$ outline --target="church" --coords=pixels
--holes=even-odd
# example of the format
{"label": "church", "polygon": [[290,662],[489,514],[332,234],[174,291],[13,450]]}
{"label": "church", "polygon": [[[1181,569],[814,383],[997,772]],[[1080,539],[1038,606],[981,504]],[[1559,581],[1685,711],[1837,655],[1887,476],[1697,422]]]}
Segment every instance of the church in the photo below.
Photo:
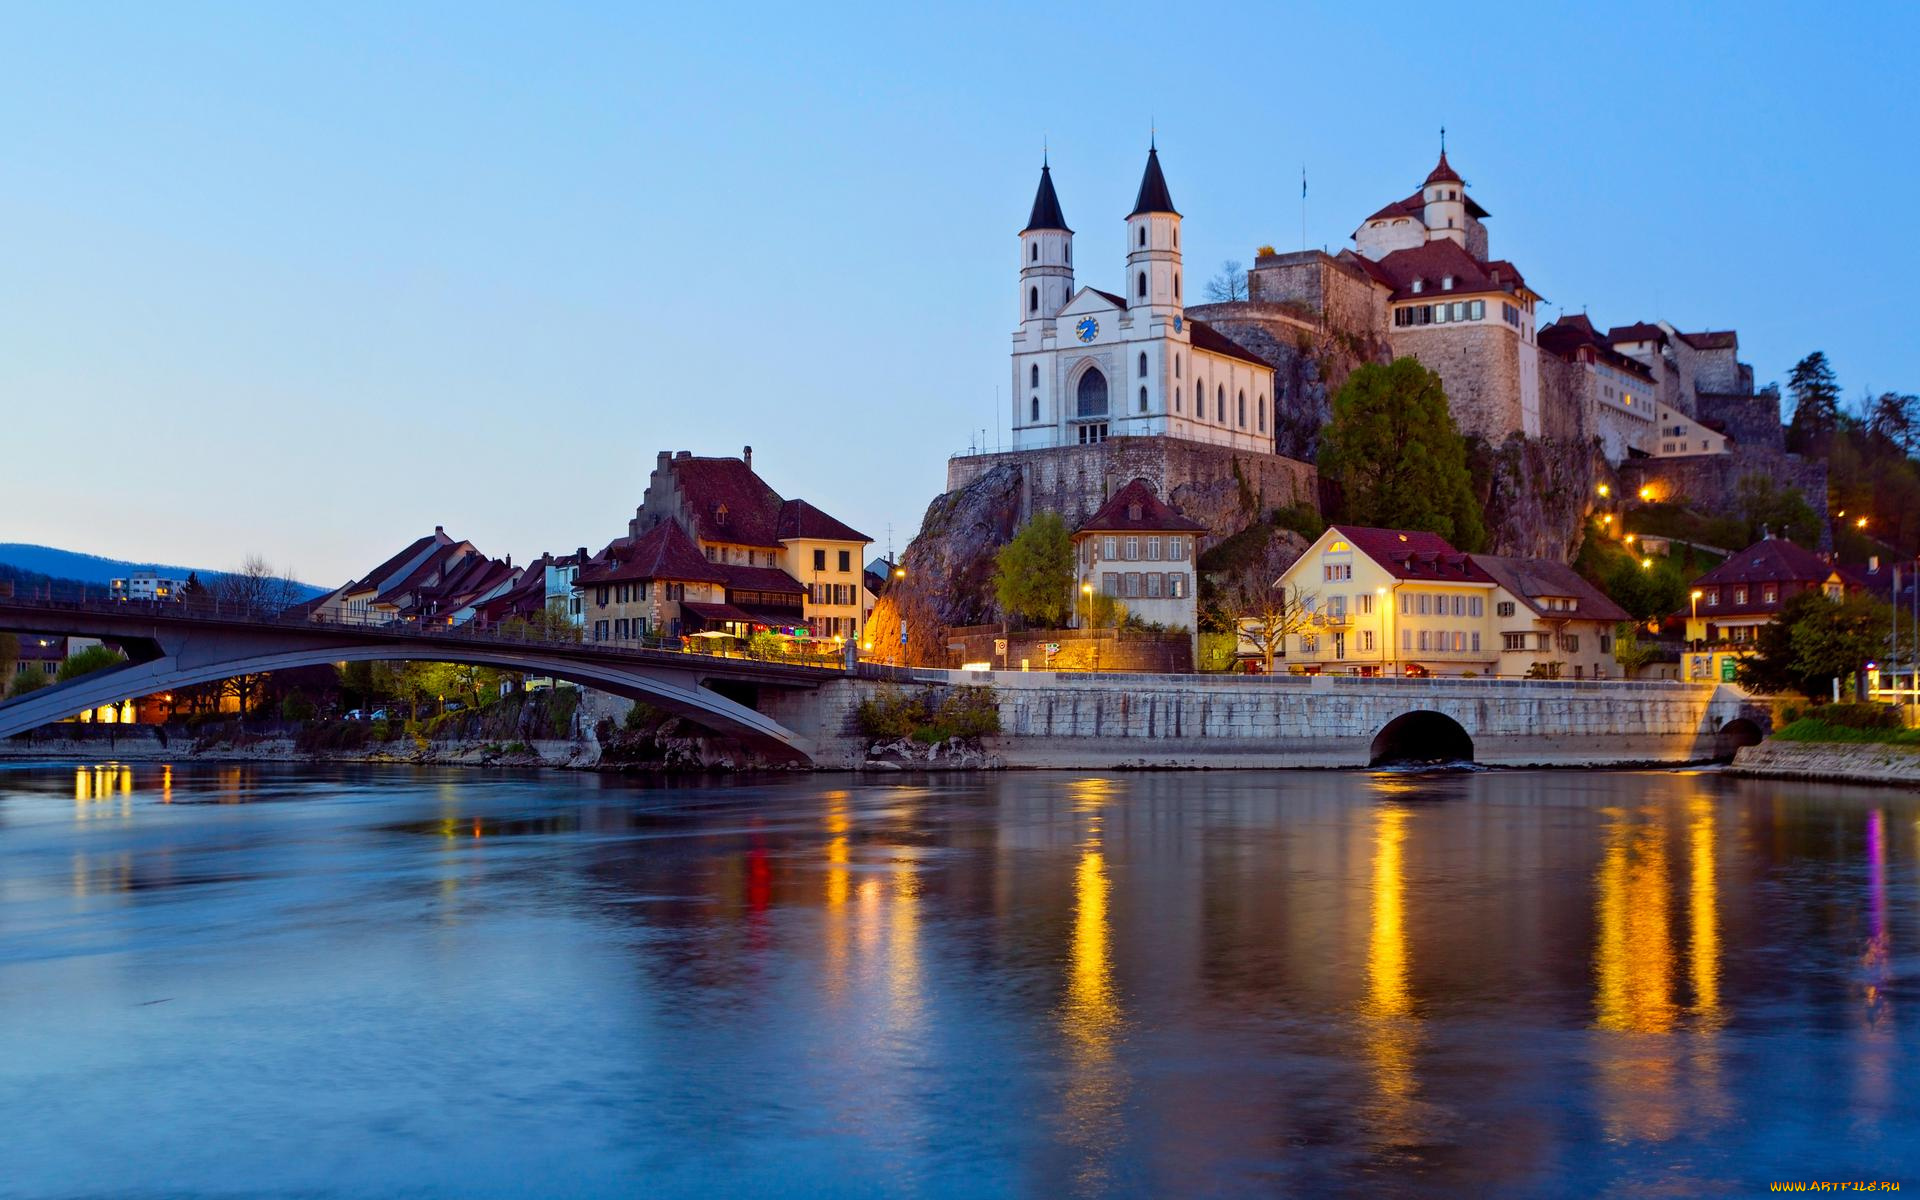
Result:
{"label": "church", "polygon": [[1020,232],[1019,319],[1012,356],[1012,443],[1016,451],[1098,443],[1111,437],[1164,436],[1247,451],[1273,453],[1274,370],[1267,361],[1211,326],[1185,316],[1180,241],[1181,215],[1175,208],[1155,147],[1151,147],[1127,226],[1125,273],[1117,293],[1075,284],[1072,231],[1067,225],[1048,165],[1044,164],[1027,226]]}

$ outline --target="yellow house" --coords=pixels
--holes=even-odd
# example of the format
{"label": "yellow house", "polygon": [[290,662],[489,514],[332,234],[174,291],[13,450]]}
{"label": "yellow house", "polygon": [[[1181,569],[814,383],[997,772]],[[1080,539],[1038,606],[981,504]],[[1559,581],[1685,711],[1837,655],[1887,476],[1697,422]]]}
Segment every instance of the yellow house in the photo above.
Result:
{"label": "yellow house", "polygon": [[[1627,615],[1569,568],[1558,562],[1465,554],[1430,532],[1339,525],[1330,527],[1276,581],[1297,601],[1302,614],[1285,640],[1285,669],[1305,674],[1521,676],[1544,673],[1567,678],[1605,678],[1618,673],[1612,665],[1612,627]],[[1242,654],[1251,652],[1243,621]]]}

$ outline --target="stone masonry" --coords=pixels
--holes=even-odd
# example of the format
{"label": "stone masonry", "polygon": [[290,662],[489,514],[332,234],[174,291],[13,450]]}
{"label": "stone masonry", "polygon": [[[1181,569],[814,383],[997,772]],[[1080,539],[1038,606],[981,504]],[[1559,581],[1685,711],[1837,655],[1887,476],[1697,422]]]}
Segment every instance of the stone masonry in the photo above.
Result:
{"label": "stone masonry", "polygon": [[1498,444],[1511,432],[1522,428],[1520,366],[1517,334],[1501,324],[1469,326],[1427,326],[1392,330],[1387,337],[1395,357],[1413,357],[1440,377],[1460,431]]}

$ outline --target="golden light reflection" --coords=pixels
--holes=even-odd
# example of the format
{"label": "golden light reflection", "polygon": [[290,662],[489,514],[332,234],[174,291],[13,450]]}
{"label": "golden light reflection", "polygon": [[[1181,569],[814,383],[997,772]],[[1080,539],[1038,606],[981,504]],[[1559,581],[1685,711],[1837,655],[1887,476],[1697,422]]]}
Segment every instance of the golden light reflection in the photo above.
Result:
{"label": "golden light reflection", "polygon": [[1387,804],[1373,810],[1374,841],[1371,898],[1371,918],[1366,963],[1366,989],[1360,1008],[1363,1039],[1376,1094],[1374,1135],[1381,1140],[1398,1143],[1411,1139],[1410,1123],[1418,1086],[1415,1059],[1420,1034],[1409,979],[1409,952],[1404,920],[1404,849],[1410,812],[1402,807]]}
{"label": "golden light reflection", "polygon": [[1697,797],[1690,802],[1689,947],[1689,972],[1694,998],[1694,1010],[1703,1023],[1716,1026],[1723,1020],[1720,1005],[1720,951],[1717,908],[1716,847],[1713,802],[1705,797]]}
{"label": "golden light reflection", "polygon": [[74,794],[76,820],[90,820],[110,815],[99,807],[119,797],[120,802],[112,811],[115,816],[127,817],[131,815],[131,799],[133,792],[133,776],[131,767],[123,764],[102,764],[76,767]]}
{"label": "golden light reflection", "polygon": [[1619,809],[1609,809],[1605,828],[1606,844],[1596,879],[1596,1027],[1615,1036],[1597,1042],[1600,1093],[1607,1135],[1613,1139],[1666,1140],[1683,1128],[1688,1117],[1676,1093],[1678,1044],[1669,1036],[1678,1021],[1670,911],[1672,898],[1664,827],[1650,822],[1636,822]]}
{"label": "golden light reflection", "polygon": [[1112,1156],[1124,1135],[1122,1113],[1128,1080],[1116,1060],[1115,1045],[1123,1030],[1124,1014],[1113,980],[1109,903],[1110,884],[1103,847],[1103,807],[1118,791],[1109,780],[1085,779],[1070,785],[1076,819],[1085,822],[1074,879],[1075,914],[1069,949],[1066,993],[1058,1016],[1068,1053],[1069,1079],[1064,1097],[1065,1139],[1083,1154],[1075,1177],[1075,1194],[1101,1194],[1110,1189]]}
{"label": "golden light reflection", "polygon": [[823,918],[824,962],[824,982],[829,999],[837,1001],[846,993],[849,971],[847,902],[851,892],[849,832],[851,823],[848,812],[849,793],[845,791],[828,792],[825,828],[829,836],[827,847],[826,909]]}
{"label": "golden light reflection", "polygon": [[896,866],[888,911],[889,925],[889,991],[893,1006],[894,1025],[902,1027],[919,1025],[923,1004],[918,952],[918,910],[921,898],[920,882],[911,862],[899,862]]}

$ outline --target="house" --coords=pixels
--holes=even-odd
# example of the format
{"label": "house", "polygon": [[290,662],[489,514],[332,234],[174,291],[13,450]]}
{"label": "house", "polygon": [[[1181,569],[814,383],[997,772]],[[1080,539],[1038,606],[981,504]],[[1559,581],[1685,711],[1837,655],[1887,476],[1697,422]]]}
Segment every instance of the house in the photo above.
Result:
{"label": "house", "polygon": [[113,579],[110,585],[112,598],[116,600],[151,601],[176,601],[187,584],[185,579],[162,575],[149,569],[132,573],[130,577]]}
{"label": "house", "polygon": [[1785,602],[1802,591],[1817,590],[1837,601],[1847,591],[1845,576],[1822,556],[1770,534],[1757,543],[1738,552],[1693,582],[1688,609],[1674,615],[1686,618],[1687,640],[1701,649],[1720,648],[1735,650],[1751,649],[1759,629],[1775,620]]}
{"label": "house", "polygon": [[1430,532],[1338,525],[1330,527],[1283,574],[1278,584],[1298,599],[1302,628],[1288,634],[1284,654],[1289,671],[1311,674],[1528,676],[1606,678],[1619,674],[1611,659],[1614,626],[1628,615],[1569,568],[1555,561],[1467,554]]}
{"label": "house", "polygon": [[1148,480],[1138,477],[1120,488],[1072,534],[1076,563],[1074,627],[1085,627],[1093,616],[1090,597],[1095,594],[1115,600],[1130,618],[1192,633],[1197,629],[1195,573],[1198,539],[1206,533],[1206,526],[1187,518],[1157,496]]}
{"label": "house", "polygon": [[617,540],[589,561],[577,577],[587,639],[598,642],[639,642],[678,637],[727,637],[746,639],[757,633],[774,633],[791,638],[806,636],[805,586],[778,567],[716,562],[707,558],[679,524],[666,520],[637,537]]}
{"label": "house", "polygon": [[417,539],[364,577],[344,585],[311,604],[310,615],[313,620],[371,624],[422,622],[458,624],[471,620],[480,605],[510,590],[521,577],[509,560],[494,560],[481,555],[471,542],[452,539],[437,525],[433,535]]}
{"label": "house", "polygon": [[[861,566],[871,539],[805,500],[783,498],[754,471],[751,445],[738,457],[696,457],[685,451],[659,454],[642,501],[629,525],[626,541],[634,542],[666,523],[677,524],[700,556],[714,566],[776,571],[784,576],[724,573],[715,581],[744,595],[761,594],[748,607],[761,609],[759,616],[736,624],[795,629],[815,639],[857,640],[871,603]],[[797,612],[789,602],[795,586],[800,594]],[[588,587],[584,569],[577,587]]]}

